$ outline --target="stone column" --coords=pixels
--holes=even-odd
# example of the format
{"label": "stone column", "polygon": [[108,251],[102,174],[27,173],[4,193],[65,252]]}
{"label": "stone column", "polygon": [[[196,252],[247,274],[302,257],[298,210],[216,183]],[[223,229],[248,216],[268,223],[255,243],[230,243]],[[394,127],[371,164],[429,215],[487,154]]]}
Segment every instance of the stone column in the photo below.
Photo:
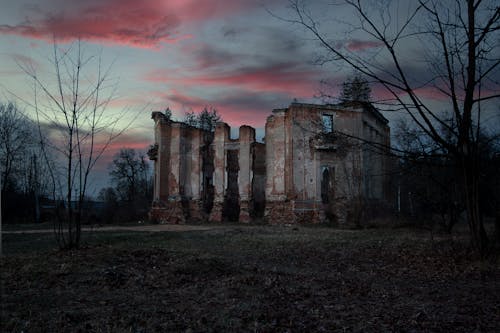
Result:
{"label": "stone column", "polygon": [[210,214],[210,220],[216,222],[222,222],[222,211],[224,200],[224,190],[226,187],[226,163],[225,144],[229,139],[229,134],[230,128],[226,123],[220,122],[216,126],[213,143],[214,149],[214,172],[213,176],[214,188],[214,201],[212,210]]}
{"label": "stone column", "polygon": [[170,149],[170,170],[168,186],[169,192],[168,204],[170,211],[168,223],[172,223],[176,224],[185,222],[184,217],[181,200],[181,193],[180,189],[181,175],[180,171],[181,167],[181,138],[182,124],[177,122],[172,122],[171,128]]}
{"label": "stone column", "polygon": [[152,112],[152,118],[155,122],[155,146],[150,157],[154,162],[154,196],[153,194],[154,205],[157,206],[168,201],[168,178],[170,170],[170,148],[171,122],[160,112]]}
{"label": "stone column", "polygon": [[203,143],[203,131],[195,128],[191,128],[190,142],[191,146],[191,167],[190,172],[188,176],[190,184],[190,191],[191,189],[189,205],[190,215],[193,220],[201,220],[201,213],[202,205],[200,201],[201,199],[202,164],[201,151],[201,147]]}
{"label": "stone column", "polygon": [[241,126],[239,130],[239,171],[238,184],[240,200],[240,208],[239,221],[246,223],[250,222],[250,201],[252,197],[252,161],[251,146],[255,141],[255,129],[249,126]]}
{"label": "stone column", "polygon": [[170,200],[178,198],[180,195],[179,189],[180,173],[180,151],[181,123],[172,123],[171,135],[170,144],[170,170],[168,187],[169,189],[169,198]]}
{"label": "stone column", "polygon": [[268,118],[265,129],[266,147],[266,172],[267,176],[266,181],[266,196],[267,200],[273,201],[285,199],[285,126],[284,120],[285,110],[274,110],[272,116]]}
{"label": "stone column", "polygon": [[171,121],[161,112],[152,112],[152,118],[155,123],[154,131],[155,137],[155,145],[148,152],[149,158],[154,161],[154,187],[152,207],[149,213],[149,218],[161,223],[167,221],[166,217],[169,211],[168,206],[168,198],[169,194],[168,184],[170,169],[170,149]]}

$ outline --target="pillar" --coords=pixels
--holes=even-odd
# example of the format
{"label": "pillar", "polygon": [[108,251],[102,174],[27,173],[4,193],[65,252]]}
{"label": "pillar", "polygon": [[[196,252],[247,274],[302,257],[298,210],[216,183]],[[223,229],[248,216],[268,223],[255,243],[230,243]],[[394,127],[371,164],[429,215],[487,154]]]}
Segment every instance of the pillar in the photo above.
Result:
{"label": "pillar", "polygon": [[213,176],[214,190],[214,201],[212,210],[210,214],[210,220],[216,222],[222,222],[222,211],[224,200],[224,190],[226,187],[226,165],[225,144],[229,139],[229,134],[230,128],[226,123],[220,122],[216,126],[213,143],[214,151],[214,172]]}
{"label": "pillar", "polygon": [[251,149],[252,145],[255,141],[255,129],[249,126],[241,126],[239,130],[239,173],[238,182],[240,201],[240,207],[239,222],[249,223],[251,219],[250,214],[250,201],[252,197],[252,156]]}

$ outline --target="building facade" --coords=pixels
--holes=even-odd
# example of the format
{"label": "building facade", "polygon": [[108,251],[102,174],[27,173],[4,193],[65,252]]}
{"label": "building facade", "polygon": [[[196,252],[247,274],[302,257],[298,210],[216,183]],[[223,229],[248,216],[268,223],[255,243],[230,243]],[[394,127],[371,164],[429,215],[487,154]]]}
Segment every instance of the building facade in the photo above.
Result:
{"label": "building facade", "polygon": [[183,223],[190,220],[247,222],[263,219],[269,223],[308,223],[329,222],[341,224],[357,222],[368,202],[381,202],[387,200],[388,158],[386,153],[390,144],[390,132],[387,121],[370,103],[354,103],[338,105],[322,105],[293,103],[287,108],[273,110],[266,122],[264,143],[256,142],[254,127],[240,126],[238,139],[231,139],[229,125],[218,122],[214,132],[209,132],[170,120],[162,112],[153,112],[152,117],[155,123],[155,143],[148,154],[154,162],[154,200],[150,214],[152,218],[164,223]]}

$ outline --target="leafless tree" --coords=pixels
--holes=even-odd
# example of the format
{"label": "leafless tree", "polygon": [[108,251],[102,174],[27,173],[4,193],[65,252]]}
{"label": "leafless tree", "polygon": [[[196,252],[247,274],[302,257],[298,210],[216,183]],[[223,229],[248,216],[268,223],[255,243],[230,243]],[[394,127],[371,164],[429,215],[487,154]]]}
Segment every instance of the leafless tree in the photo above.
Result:
{"label": "leafless tree", "polygon": [[[457,181],[455,159],[419,129],[403,121],[399,121],[393,128],[395,144],[399,151],[404,153],[398,160],[398,170],[399,211],[404,215],[409,215],[425,225],[434,228],[436,221],[441,230],[450,233],[464,210],[462,183]],[[404,204],[401,206],[401,199]],[[410,212],[408,208],[413,208]]]}
{"label": "leafless tree", "polygon": [[149,166],[144,155],[137,153],[134,149],[128,148],[122,148],[114,157],[111,167],[110,175],[115,186],[116,191],[122,201],[134,202],[138,196],[147,198],[149,189],[148,185],[150,177],[149,170]]}
{"label": "leafless tree", "polygon": [[36,125],[34,121],[23,114],[13,102],[0,104],[0,169],[2,170],[1,189],[4,195],[4,213],[5,220],[10,222],[32,220],[35,216],[35,223],[40,220],[39,197],[46,193],[47,183],[45,179],[47,168],[40,163],[40,150],[36,133]]}
{"label": "leafless tree", "polygon": [[33,132],[34,128],[32,121],[22,114],[14,103],[0,103],[0,159],[2,171],[2,191],[5,191],[8,186],[12,186],[14,181],[11,177],[15,172],[18,177],[18,172],[24,161],[26,156],[30,156],[30,146],[34,145],[36,141],[35,136]]}
{"label": "leafless tree", "polygon": [[[480,213],[480,179],[482,167],[479,157],[479,140],[482,129],[483,114],[489,103],[500,97],[498,80],[500,63],[498,32],[500,28],[500,7],[497,1],[479,0],[453,1],[421,0],[409,3],[409,7],[404,10],[398,6],[399,2],[383,1],[375,4],[371,1],[349,0],[334,2],[322,9],[323,14],[330,9],[352,11],[358,18],[352,21],[334,20],[335,27],[356,36],[365,44],[371,47],[372,52],[363,52],[347,46],[346,42],[330,37],[329,33],[318,17],[311,6],[300,0],[290,0],[291,16],[284,19],[306,28],[321,45],[325,53],[322,57],[322,62],[339,62],[359,72],[384,90],[387,96],[382,104],[387,109],[403,111],[428,137],[452,155],[455,160],[464,190],[466,211],[473,246],[483,258],[488,253],[488,239]],[[446,100],[454,116],[456,127],[451,126],[427,97],[429,93]],[[442,135],[441,127],[448,128],[452,138]],[[416,64],[423,67],[415,73]],[[410,52],[409,48],[416,49],[418,45],[418,52]]]}
{"label": "leafless tree", "polygon": [[[51,65],[53,69],[52,78],[39,74],[34,66],[20,64],[21,69],[31,78],[34,84],[34,101],[30,104],[35,110],[45,162],[50,163],[48,156],[54,154],[57,163],[63,166],[58,169],[52,167],[50,176],[53,184],[52,192],[54,200],[60,202],[58,206],[63,206],[65,211],[57,213],[57,221],[54,226],[55,235],[61,249],[78,248],[81,238],[82,208],[89,182],[89,176],[96,163],[111,143],[129,126],[131,122],[119,124],[119,120],[123,120],[124,110],[114,112],[107,107],[115,96],[117,82],[111,78],[111,66],[104,67],[100,55],[87,55],[80,41],[61,47],[54,41]],[[49,132],[45,136],[41,135],[44,130]]]}

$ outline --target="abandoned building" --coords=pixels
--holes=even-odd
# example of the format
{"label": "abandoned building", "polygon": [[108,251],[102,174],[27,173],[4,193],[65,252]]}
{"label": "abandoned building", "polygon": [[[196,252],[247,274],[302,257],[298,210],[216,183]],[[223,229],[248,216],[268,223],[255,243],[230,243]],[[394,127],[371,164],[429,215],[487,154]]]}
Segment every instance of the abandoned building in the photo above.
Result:
{"label": "abandoned building", "polygon": [[183,223],[191,220],[248,222],[256,219],[274,223],[307,223],[330,222],[342,224],[352,222],[360,213],[364,204],[368,202],[382,202],[387,198],[388,158],[384,152],[390,144],[390,131],[387,120],[370,103],[354,103],[339,105],[323,105],[292,103],[288,108],[275,109],[266,121],[264,143],[257,142],[254,128],[245,125],[240,127],[238,139],[231,139],[229,126],[222,122],[217,123],[214,133],[171,120],[161,112],[153,112],[152,117],[155,123],[155,143],[148,153],[154,164],[154,196],[150,217],[164,223]]}

